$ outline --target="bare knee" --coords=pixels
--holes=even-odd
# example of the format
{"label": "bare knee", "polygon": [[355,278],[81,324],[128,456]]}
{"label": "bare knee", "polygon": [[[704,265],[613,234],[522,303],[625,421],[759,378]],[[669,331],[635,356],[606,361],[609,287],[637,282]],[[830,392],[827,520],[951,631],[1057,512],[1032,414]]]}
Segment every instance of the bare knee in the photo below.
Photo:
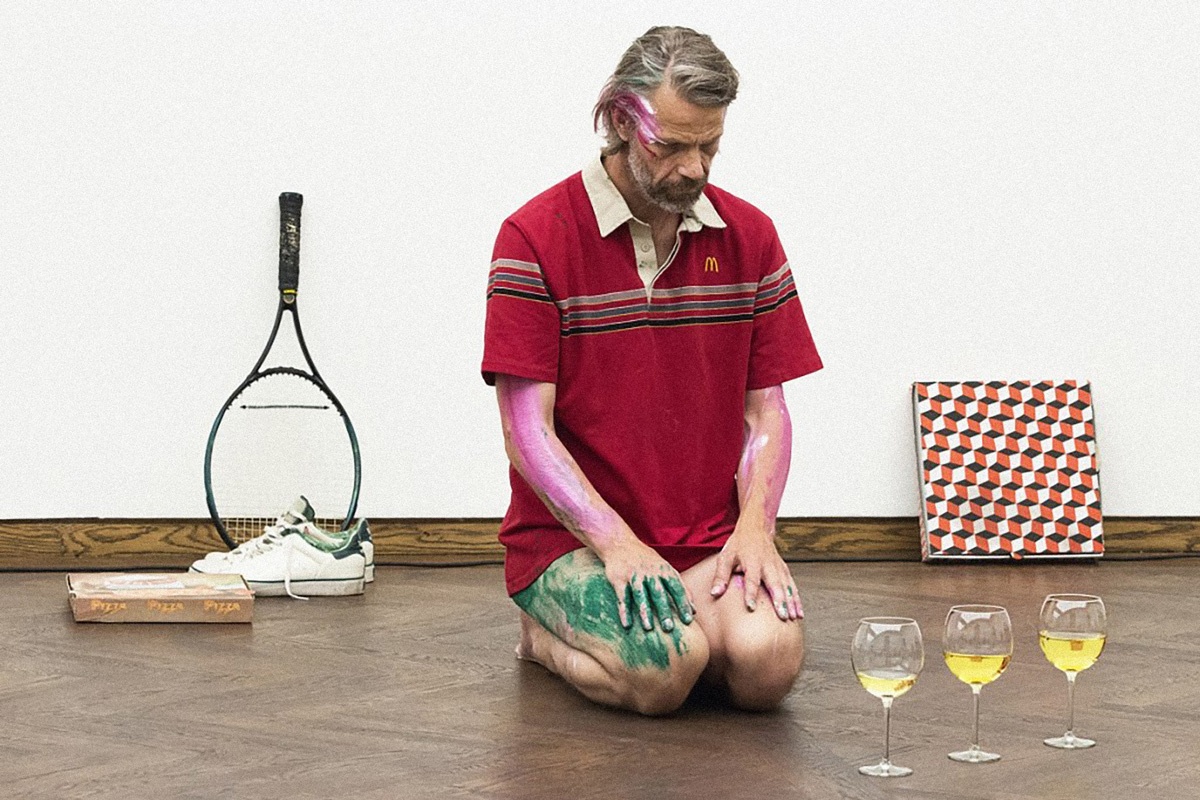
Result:
{"label": "bare knee", "polygon": [[769,625],[751,625],[737,632],[724,643],[725,681],[730,701],[736,706],[745,710],[764,711],[777,707],[791,690],[803,667],[804,657],[803,623],[798,621],[786,622],[771,620]]}

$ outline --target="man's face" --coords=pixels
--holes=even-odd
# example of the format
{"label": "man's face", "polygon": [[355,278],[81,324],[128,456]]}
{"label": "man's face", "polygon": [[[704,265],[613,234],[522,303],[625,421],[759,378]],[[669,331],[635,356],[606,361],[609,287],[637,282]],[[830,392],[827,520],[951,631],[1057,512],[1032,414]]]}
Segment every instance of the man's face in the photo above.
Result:
{"label": "man's face", "polygon": [[700,196],[706,184],[712,160],[718,150],[725,113],[725,107],[710,108],[694,105],[679,97],[675,90],[663,83],[648,97],[657,127],[652,141],[644,141],[650,137],[639,136],[633,121],[628,121],[623,136],[628,145],[628,161],[635,184],[651,203],[674,213],[684,213],[691,209]]}

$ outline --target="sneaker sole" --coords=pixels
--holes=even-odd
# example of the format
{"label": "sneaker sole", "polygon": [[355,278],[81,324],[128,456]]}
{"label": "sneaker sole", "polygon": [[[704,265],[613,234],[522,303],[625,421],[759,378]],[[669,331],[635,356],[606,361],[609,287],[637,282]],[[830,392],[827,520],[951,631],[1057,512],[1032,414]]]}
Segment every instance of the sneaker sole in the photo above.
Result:
{"label": "sneaker sole", "polygon": [[[226,553],[211,553],[194,563],[210,565],[219,565],[225,562]],[[373,562],[365,565],[364,578],[365,583],[372,583],[375,579],[375,566]],[[193,567],[189,571],[196,572],[203,572]]]}
{"label": "sneaker sole", "polygon": [[[292,593],[303,596],[344,596],[364,594],[365,578],[354,579],[294,580],[290,582]],[[287,596],[287,590],[283,581],[253,581],[247,579],[247,583],[257,596]]]}
{"label": "sneaker sole", "polygon": [[[197,572],[205,571],[193,568],[197,564],[214,565],[219,565],[226,562],[229,555],[228,551],[208,552],[203,558],[193,562],[193,567],[190,571]],[[375,565],[372,551],[371,559],[365,564],[364,579],[365,583],[372,583],[375,579]]]}
{"label": "sneaker sole", "polygon": [[[372,583],[375,579],[375,565],[372,563],[365,565],[364,578],[364,583]],[[211,565],[218,565],[223,563],[223,559],[209,557],[207,555],[205,559],[201,559],[199,563]],[[193,569],[189,571],[197,572],[201,572],[202,570]]]}

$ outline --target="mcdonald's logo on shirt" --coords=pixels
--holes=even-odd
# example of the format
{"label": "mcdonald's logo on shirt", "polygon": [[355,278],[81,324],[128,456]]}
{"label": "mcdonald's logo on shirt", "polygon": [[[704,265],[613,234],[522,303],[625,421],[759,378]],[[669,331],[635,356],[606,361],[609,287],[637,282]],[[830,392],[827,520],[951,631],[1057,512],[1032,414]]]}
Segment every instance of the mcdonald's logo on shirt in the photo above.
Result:
{"label": "mcdonald's logo on shirt", "polygon": [[719,264],[717,258],[713,256],[709,256],[705,258],[704,269],[705,272],[719,273]]}

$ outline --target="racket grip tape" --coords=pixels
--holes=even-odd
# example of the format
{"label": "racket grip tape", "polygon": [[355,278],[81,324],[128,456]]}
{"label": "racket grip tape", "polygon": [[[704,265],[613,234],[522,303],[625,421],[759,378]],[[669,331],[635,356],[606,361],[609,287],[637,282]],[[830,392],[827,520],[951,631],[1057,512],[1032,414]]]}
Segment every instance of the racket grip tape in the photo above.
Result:
{"label": "racket grip tape", "polygon": [[285,192],[279,196],[280,212],[279,277],[279,289],[289,301],[297,290],[299,269],[300,223],[303,196],[297,193]]}

